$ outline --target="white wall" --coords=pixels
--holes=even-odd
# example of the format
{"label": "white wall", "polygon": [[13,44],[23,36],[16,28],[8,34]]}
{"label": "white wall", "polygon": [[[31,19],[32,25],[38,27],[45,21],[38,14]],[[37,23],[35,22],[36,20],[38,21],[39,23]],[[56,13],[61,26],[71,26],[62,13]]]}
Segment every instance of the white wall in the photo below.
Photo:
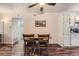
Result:
{"label": "white wall", "polygon": [[[63,14],[55,13],[45,13],[42,15],[37,14],[37,16],[32,16],[35,14],[33,13],[29,13],[25,15],[24,22],[24,33],[31,33],[35,34],[35,37],[37,37],[37,34],[43,34],[41,33],[46,34],[46,33],[51,35],[49,36],[53,38],[49,39],[49,42],[50,44],[57,43],[61,45],[63,45]],[[12,27],[12,23],[8,22],[5,22],[5,29],[4,27],[5,31],[4,29],[5,33],[5,43],[13,43],[13,40],[16,41],[16,40],[14,40],[15,39],[18,34],[17,32],[19,31],[15,31],[16,30]],[[35,27],[35,20],[46,20],[46,27]],[[14,23],[17,28],[15,21]],[[14,34],[13,36],[12,31]],[[14,31],[11,30],[13,29]],[[11,28],[10,29],[10,27],[11,27]]]}
{"label": "white wall", "polygon": [[[46,34],[46,33],[51,35],[49,36],[53,38],[49,39],[49,43],[52,44],[58,43],[59,44],[62,46],[70,46],[70,27],[69,23],[70,19],[69,21],[70,17],[70,15],[65,13],[63,14],[64,13],[59,14],[61,13],[47,13],[41,14],[43,15],[38,14],[35,16],[34,17],[34,13],[27,13],[27,15],[26,13],[24,17],[23,15],[24,19],[24,34],[29,34],[27,33],[35,34],[35,37],[37,37],[37,34]],[[5,23],[5,40],[6,38],[5,43],[12,43],[13,39],[11,38],[12,34],[12,30],[11,32],[12,28],[9,27],[12,26],[11,23]],[[46,20],[46,27],[35,27],[35,20]],[[16,37],[18,35],[17,32],[18,31],[13,31],[15,32],[14,36]]]}
{"label": "white wall", "polygon": [[[12,44],[19,40],[21,38],[22,38],[23,31],[23,27],[21,27],[21,25],[23,22],[22,23],[23,19],[19,17],[20,18],[16,21],[15,22],[13,18],[12,20],[13,17],[11,13],[11,16],[7,15],[2,15],[5,16],[5,17],[0,20],[0,30],[0,34],[3,34],[3,30],[4,32],[4,42],[1,43],[8,44]],[[1,22],[1,20],[5,20],[4,23],[4,24]],[[4,25],[4,27],[2,26]],[[4,31],[3,29],[4,28]],[[2,39],[2,41],[3,41],[3,40]]]}
{"label": "white wall", "polygon": [[57,31],[58,35],[58,44],[62,46],[64,46],[64,24],[63,26],[64,22],[64,19],[63,21],[64,17],[64,14],[59,14],[58,21],[58,33]]}
{"label": "white wall", "polygon": [[7,44],[11,44],[12,42],[11,29],[11,23],[9,22],[4,22],[4,43]]}
{"label": "white wall", "polygon": [[2,34],[2,22],[1,24],[2,15],[0,13],[0,34]]}
{"label": "white wall", "polygon": [[[33,16],[33,13],[28,13],[30,14],[26,14],[26,16],[24,20],[24,33],[25,33],[29,34],[27,33],[35,34],[35,37],[37,37],[37,34],[41,34],[42,32],[42,34],[46,33],[51,35],[49,36],[53,38],[51,39],[49,39],[49,43],[52,44],[56,43],[61,45],[62,46],[71,46],[75,45],[71,43],[70,32],[70,22],[71,17],[74,17],[72,15],[70,18],[70,14],[68,13],[60,13],[62,14],[58,13],[46,13],[42,15]],[[35,27],[35,20],[46,20],[46,27]]]}
{"label": "white wall", "polygon": [[[63,40],[63,33],[62,30],[63,30],[62,24],[64,23],[62,21],[63,21],[63,14],[58,14],[58,13],[44,13],[43,15],[39,15],[38,13],[37,16],[33,16],[34,15],[34,13],[29,13],[25,15],[25,18],[24,18],[24,33],[32,33],[35,34],[35,37],[37,37],[37,34],[46,34],[47,33],[47,34],[50,34],[50,37],[53,37],[51,39],[49,39],[49,42],[50,44],[53,44],[53,43],[58,43],[58,44],[62,45],[63,41],[62,41]],[[15,28],[13,28],[13,24],[12,23],[5,23],[5,43],[12,43],[17,40],[14,40],[18,34],[19,34],[17,33],[18,31],[15,31]],[[46,27],[35,27],[35,20],[46,20]],[[16,22],[14,22],[15,25],[17,29]],[[12,31],[12,29],[14,30]],[[62,36],[62,38],[60,36]],[[11,26],[11,28],[10,27]],[[60,39],[62,39],[60,40]],[[61,27],[61,28],[60,27]],[[14,34],[13,34],[14,33]],[[59,34],[58,34],[59,33]],[[59,39],[58,39],[59,38]],[[60,42],[61,41],[61,42]],[[61,42],[62,42],[62,43]]]}
{"label": "white wall", "polygon": [[0,22],[0,35],[1,33],[1,20]]}
{"label": "white wall", "polygon": [[[50,37],[52,37],[52,39],[49,39],[49,43],[57,43],[58,39],[57,41],[57,35],[58,37],[57,32],[57,26],[58,18],[58,14],[49,13],[45,13],[41,15],[37,14],[37,16],[33,16],[34,14],[35,13],[31,13],[24,15],[26,16],[24,20],[24,33],[25,33],[29,34],[27,33],[35,34],[35,37],[37,37],[37,34],[50,34]],[[35,20],[46,20],[46,27],[35,27]]]}

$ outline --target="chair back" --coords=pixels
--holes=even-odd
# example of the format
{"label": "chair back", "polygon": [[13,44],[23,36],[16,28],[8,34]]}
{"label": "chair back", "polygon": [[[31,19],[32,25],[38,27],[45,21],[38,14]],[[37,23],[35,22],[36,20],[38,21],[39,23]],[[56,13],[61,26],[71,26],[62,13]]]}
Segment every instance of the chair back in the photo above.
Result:
{"label": "chair back", "polygon": [[[49,38],[49,34],[38,34],[39,41],[40,45],[40,47],[48,47]],[[40,38],[41,38],[41,39],[40,40]]]}
{"label": "chair back", "polygon": [[38,34],[38,38],[42,38],[44,40],[48,40],[49,42],[49,36],[51,35],[47,34]]}
{"label": "chair back", "polygon": [[26,40],[30,40],[30,38],[34,38],[34,34],[23,34],[23,39]]}
{"label": "chair back", "polygon": [[23,34],[24,44],[24,45],[33,44],[33,40],[30,39],[33,38],[34,38],[34,34]]}

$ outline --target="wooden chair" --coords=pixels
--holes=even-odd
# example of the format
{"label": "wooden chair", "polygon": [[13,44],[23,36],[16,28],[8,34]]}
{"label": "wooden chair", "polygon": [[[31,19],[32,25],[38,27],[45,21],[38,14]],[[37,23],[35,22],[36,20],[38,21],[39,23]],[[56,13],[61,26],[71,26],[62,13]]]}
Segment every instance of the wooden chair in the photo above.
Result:
{"label": "wooden chair", "polygon": [[38,34],[38,38],[40,39],[40,43],[46,43],[48,45],[49,40],[49,36],[51,35],[47,34]]}
{"label": "wooden chair", "polygon": [[[26,55],[26,52],[28,56],[30,52],[31,49],[32,51],[32,48],[31,48],[33,45],[33,40],[30,39],[33,38],[34,38],[34,34],[23,34],[24,44],[24,55]],[[29,50],[29,48],[30,48],[30,49]]]}
{"label": "wooden chair", "polygon": [[[49,34],[38,34],[39,42],[40,43],[40,48],[41,48],[40,50],[43,52],[43,51],[47,50],[48,51],[48,42],[49,42],[49,36],[50,36]],[[44,55],[48,55],[48,52],[44,53]],[[43,54],[42,52],[41,54]],[[47,53],[47,54],[46,54]]]}

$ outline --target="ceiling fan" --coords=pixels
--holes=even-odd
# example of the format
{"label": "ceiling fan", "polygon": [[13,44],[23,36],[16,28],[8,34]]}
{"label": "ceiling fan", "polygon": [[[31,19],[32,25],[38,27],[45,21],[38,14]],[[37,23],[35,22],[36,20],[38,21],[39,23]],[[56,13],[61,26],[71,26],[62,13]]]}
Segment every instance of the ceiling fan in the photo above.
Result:
{"label": "ceiling fan", "polygon": [[55,6],[57,4],[55,3],[37,3],[33,4],[27,7],[29,8],[36,7],[34,6],[41,5],[40,7],[40,11],[42,15],[44,9],[43,5]]}

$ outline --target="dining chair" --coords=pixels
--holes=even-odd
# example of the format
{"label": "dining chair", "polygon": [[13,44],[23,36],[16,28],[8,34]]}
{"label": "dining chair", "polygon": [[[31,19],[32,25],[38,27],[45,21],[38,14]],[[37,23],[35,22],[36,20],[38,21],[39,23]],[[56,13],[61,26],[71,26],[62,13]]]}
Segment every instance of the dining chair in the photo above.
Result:
{"label": "dining chair", "polygon": [[34,38],[34,34],[23,34],[24,44],[24,54],[25,56],[27,52],[27,55],[30,55],[32,51],[33,42],[34,41],[30,39],[33,38]]}
{"label": "dining chair", "polygon": [[[44,52],[44,51],[48,51],[48,47],[49,39],[50,35],[48,34],[38,34],[38,35],[40,46],[41,50],[40,48],[41,52],[40,50],[41,54],[46,55],[48,55],[48,52]],[[43,51],[44,53],[45,54],[42,53]]]}

